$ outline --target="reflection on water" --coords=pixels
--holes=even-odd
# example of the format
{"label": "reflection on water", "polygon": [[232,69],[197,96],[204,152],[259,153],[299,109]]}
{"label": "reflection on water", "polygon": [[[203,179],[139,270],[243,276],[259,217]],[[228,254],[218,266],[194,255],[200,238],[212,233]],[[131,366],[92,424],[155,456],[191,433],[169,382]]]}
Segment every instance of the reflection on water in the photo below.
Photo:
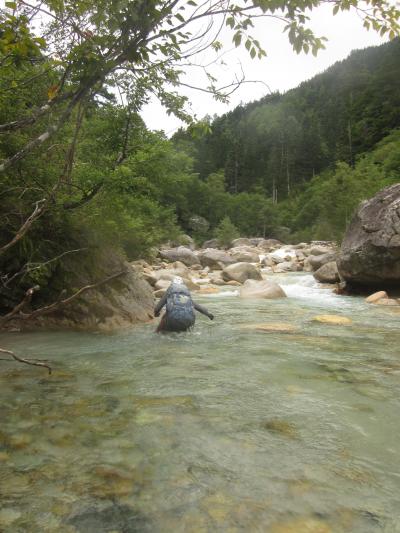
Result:
{"label": "reflection on water", "polygon": [[[400,373],[398,315],[364,303],[362,299],[337,296],[315,285],[311,276],[294,274],[277,276],[290,297],[282,301],[240,300],[234,291],[197,298],[217,316],[212,323],[200,316],[193,333],[155,336],[153,323],[120,334],[44,333],[2,335],[0,343],[25,355],[50,358],[57,369],[50,378],[40,369],[0,363],[1,411],[0,442],[0,531],[7,533],[32,532],[98,533],[251,531],[278,533],[400,533],[400,428],[397,422],[400,405],[399,379]],[[350,326],[331,326],[312,321],[319,314],[337,314],[352,318]],[[268,323],[265,330],[250,326]]]}

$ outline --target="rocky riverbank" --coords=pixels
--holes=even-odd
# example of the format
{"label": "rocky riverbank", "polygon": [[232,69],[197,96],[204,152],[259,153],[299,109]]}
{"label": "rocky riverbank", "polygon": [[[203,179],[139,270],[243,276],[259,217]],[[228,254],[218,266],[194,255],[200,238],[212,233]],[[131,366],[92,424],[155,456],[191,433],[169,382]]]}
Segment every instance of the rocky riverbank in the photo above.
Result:
{"label": "rocky riverbank", "polygon": [[[192,241],[186,246],[163,246],[160,250],[157,259],[151,264],[142,260],[133,262],[132,266],[151,287],[155,298],[161,298],[175,275],[182,277],[189,289],[200,294],[218,293],[223,286],[236,287],[241,298],[259,298],[270,299],[287,297],[284,291],[274,280],[274,274],[293,272],[310,272],[322,286],[330,285],[333,291],[344,293],[345,284],[338,270],[337,263],[340,257],[340,250],[335,242],[317,241],[292,245],[283,243],[275,239],[251,238],[240,238],[233,240],[229,248],[220,248],[215,240],[205,242],[201,248],[197,249]],[[380,291],[369,295],[366,302],[387,305],[400,305],[400,299],[389,297],[386,292]]]}

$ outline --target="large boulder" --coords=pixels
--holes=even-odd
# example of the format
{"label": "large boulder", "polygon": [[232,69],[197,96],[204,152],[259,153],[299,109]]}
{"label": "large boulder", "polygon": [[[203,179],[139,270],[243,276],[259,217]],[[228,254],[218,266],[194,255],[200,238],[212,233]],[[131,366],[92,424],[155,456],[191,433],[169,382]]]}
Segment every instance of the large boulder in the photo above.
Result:
{"label": "large boulder", "polygon": [[203,251],[199,252],[199,259],[203,267],[209,267],[212,269],[223,270],[224,266],[232,264],[235,262],[226,252],[212,248],[210,248]]}
{"label": "large boulder", "polygon": [[337,255],[335,252],[329,252],[325,253],[316,255],[309,255],[307,259],[307,263],[310,264],[313,270],[317,270],[324,265],[330,262],[335,261],[336,261]]}
{"label": "large boulder", "polygon": [[263,250],[268,251],[269,251],[274,248],[278,247],[282,245],[282,242],[276,239],[264,239],[259,242],[257,246]]}
{"label": "large boulder", "polygon": [[338,263],[338,267],[341,277],[347,282],[350,287],[359,288],[400,286],[400,184],[395,184],[380,191],[376,196],[360,205],[349,226],[344,238]]}
{"label": "large boulder", "polygon": [[255,266],[250,263],[243,262],[239,262],[228,266],[223,269],[222,276],[225,281],[236,281],[242,283],[249,279],[258,280],[262,280],[261,274]]}
{"label": "large boulder", "polygon": [[247,238],[236,238],[238,239],[234,239],[231,243],[230,248],[232,248],[240,246],[251,246],[252,244],[252,242]]}
{"label": "large boulder", "polygon": [[218,249],[220,247],[218,239],[212,239],[204,242],[202,246],[203,249],[212,248]]}
{"label": "large boulder", "polygon": [[258,263],[260,262],[259,253],[252,248],[247,246],[243,247],[231,248],[230,253],[231,257],[237,262],[243,262]]}
{"label": "large boulder", "polygon": [[287,297],[282,288],[276,283],[272,281],[266,280],[256,281],[252,279],[248,279],[240,289],[240,298],[258,298],[271,299]]}
{"label": "large boulder", "polygon": [[340,278],[336,262],[332,261],[325,264],[318,269],[314,274],[314,278],[318,281],[324,283],[336,283],[340,281]]}
{"label": "large boulder", "polygon": [[200,263],[197,255],[193,251],[188,248],[184,246],[180,246],[175,248],[160,250],[159,254],[161,258],[169,262],[174,262],[179,261],[183,263],[187,266],[189,266]]}

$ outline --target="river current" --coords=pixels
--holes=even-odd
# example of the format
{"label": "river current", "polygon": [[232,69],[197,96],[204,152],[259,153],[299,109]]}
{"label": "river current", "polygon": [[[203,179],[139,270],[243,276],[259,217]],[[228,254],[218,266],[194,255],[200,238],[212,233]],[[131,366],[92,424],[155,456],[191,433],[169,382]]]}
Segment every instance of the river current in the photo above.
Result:
{"label": "river current", "polygon": [[[0,531],[7,533],[87,533],[178,532],[357,533],[400,533],[400,350],[399,309],[365,303],[363,298],[334,295],[330,289],[318,287],[311,275],[299,274],[274,275],[289,297],[281,300],[242,300],[232,288],[224,288],[217,294],[193,296],[216,316],[213,322],[199,314],[195,328],[191,333],[162,335],[154,334],[156,322],[113,334],[62,332],[11,333],[0,335],[0,345],[26,357],[48,358],[55,370],[51,377],[43,369],[0,361]],[[350,324],[330,325],[314,321],[315,316],[329,314],[351,318]]]}

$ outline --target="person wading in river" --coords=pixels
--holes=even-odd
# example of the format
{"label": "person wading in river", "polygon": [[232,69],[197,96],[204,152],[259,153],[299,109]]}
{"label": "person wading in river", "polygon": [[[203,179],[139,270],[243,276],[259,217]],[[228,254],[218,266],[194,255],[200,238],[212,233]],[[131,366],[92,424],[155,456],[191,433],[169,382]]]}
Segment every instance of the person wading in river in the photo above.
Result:
{"label": "person wading in river", "polygon": [[161,332],[171,331],[176,332],[186,331],[195,325],[195,314],[194,310],[196,310],[213,320],[214,316],[204,307],[196,303],[192,300],[190,292],[180,277],[176,276],[167,290],[156,306],[154,314],[158,317],[162,308],[166,306],[166,311],[161,320],[156,331]]}

